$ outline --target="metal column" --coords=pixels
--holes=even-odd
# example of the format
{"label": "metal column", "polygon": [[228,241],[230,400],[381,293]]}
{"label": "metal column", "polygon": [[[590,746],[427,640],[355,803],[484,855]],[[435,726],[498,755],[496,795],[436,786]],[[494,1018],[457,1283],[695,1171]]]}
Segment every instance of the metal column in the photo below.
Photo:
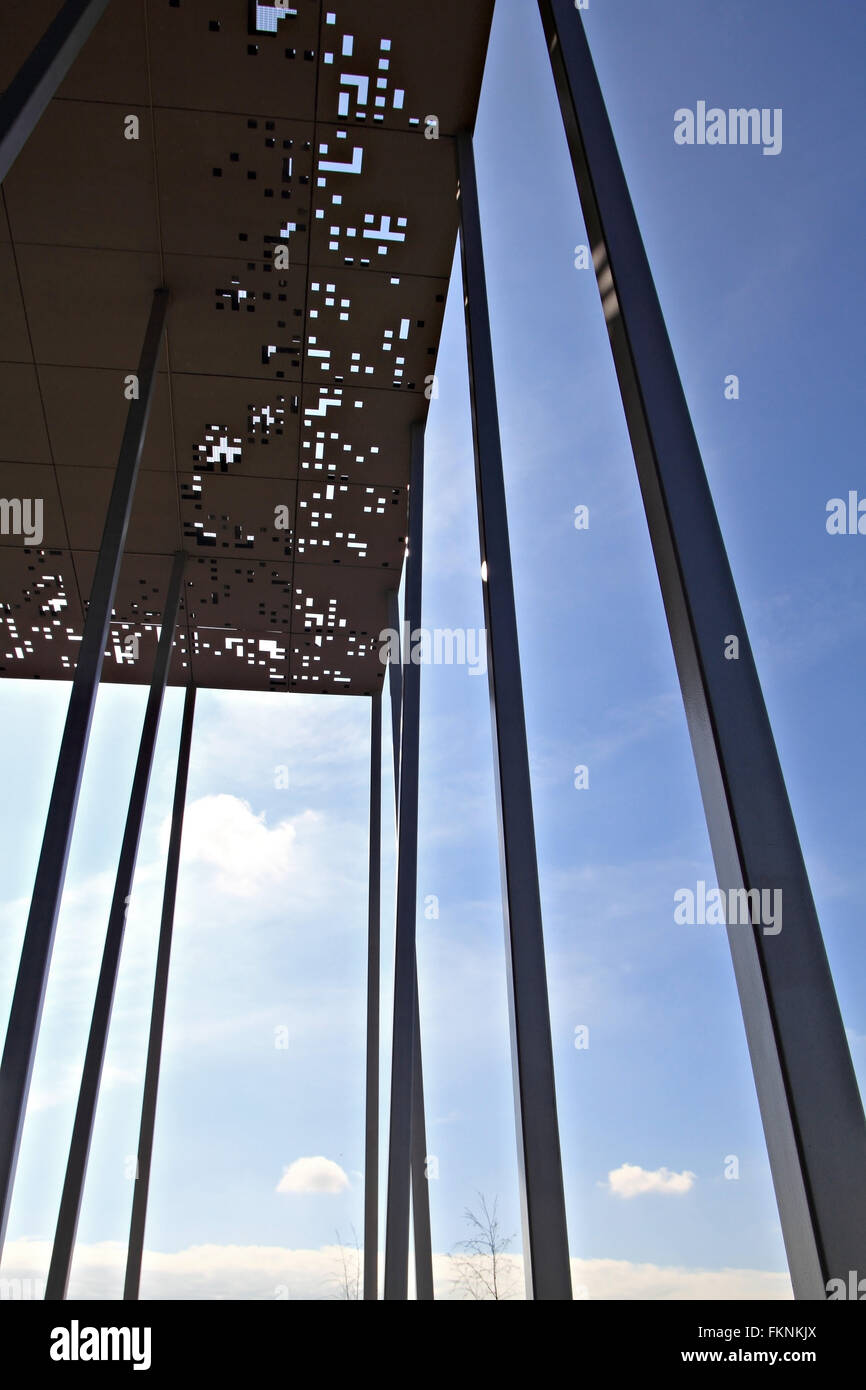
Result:
{"label": "metal column", "polygon": [[[781,933],[766,936],[759,926],[728,926],[729,938],[795,1297],[825,1299],[827,1280],[866,1268],[866,1123],[804,862],[743,618],[689,413],[581,19],[568,0],[540,0],[540,9],[603,304],[672,640],[720,889],[781,890],[783,911]],[[725,658],[730,636],[739,639],[739,659]]]}
{"label": "metal column", "polygon": [[124,1301],[138,1300],[143,1250],[165,1015],[179,863],[195,707],[195,686],[189,685],[186,690],[181,728],[155,976],[152,1012],[147,1056],[137,1157],[138,1169],[135,1181],[124,1289]]}
{"label": "metal column", "polygon": [[99,19],[107,8],[108,0],[67,0],[5,92],[0,97],[0,182],[4,179]]}
{"label": "metal column", "polygon": [[148,419],[169,296],[167,289],[155,290],[138,372],[139,398],[131,402],[101,542],[62,739],[0,1069],[0,1251],[4,1239],[48,973],[90,729]]}
{"label": "metal column", "polygon": [[380,1049],[380,935],[382,700],[381,692],[375,692],[371,700],[371,733],[368,906],[366,1081],[365,1103],[366,1115],[364,1194],[364,1271],[363,1296],[365,1300],[378,1300],[378,1198],[379,1176],[379,1071]]}
{"label": "metal column", "polygon": [[[427,1167],[427,1148],[419,1001],[416,963],[415,994],[415,1040],[413,1057],[412,1138],[412,1205],[417,1301],[432,1301],[434,1297],[432,1262],[432,1245]],[[389,595],[389,626],[397,635],[398,662],[390,662],[389,682],[390,686],[395,797],[395,811],[399,833],[400,729],[402,698],[402,650],[399,609],[396,590]],[[411,653],[411,628],[407,635],[406,650]]]}
{"label": "metal column", "polygon": [[533,816],[505,494],[480,221],[471,136],[457,136],[461,246],[487,645],[506,943],[527,1298],[571,1300],[572,1296]]}
{"label": "metal column", "polygon": [[97,987],[51,1260],[46,1283],[46,1300],[65,1299],[69,1278],[116,985],[149,783],[181,598],[185,556],[178,551],[173,562],[132,785]]}
{"label": "metal column", "polygon": [[[417,827],[420,693],[420,666],[409,661],[403,670],[399,777],[398,863],[390,1115],[384,1295],[386,1300],[406,1300],[408,1292],[410,1186],[416,1023],[416,961],[415,938],[417,890]],[[421,626],[422,584],[424,429],[417,423],[411,429],[411,459],[408,548],[405,583],[405,613],[410,632]]]}

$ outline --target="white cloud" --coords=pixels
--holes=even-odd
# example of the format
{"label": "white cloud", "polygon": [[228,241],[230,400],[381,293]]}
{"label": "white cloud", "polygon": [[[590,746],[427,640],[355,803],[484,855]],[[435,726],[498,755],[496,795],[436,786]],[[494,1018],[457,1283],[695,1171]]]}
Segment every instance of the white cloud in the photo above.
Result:
{"label": "white cloud", "polygon": [[647,1193],[660,1193],[666,1195],[678,1195],[686,1193],[693,1187],[696,1177],[694,1173],[687,1170],[681,1173],[675,1173],[663,1167],[653,1171],[645,1170],[637,1165],[624,1164],[619,1168],[608,1173],[608,1187],[611,1194],[626,1200]]}
{"label": "white cloud", "polygon": [[[220,892],[237,896],[252,897],[265,885],[283,881],[292,870],[298,820],[316,820],[314,813],[309,811],[293,820],[283,820],[270,829],[267,825],[265,813],[255,814],[248,802],[225,793],[201,797],[187,808],[184,819],[183,853],[185,862],[205,864],[217,870],[216,886]],[[168,841],[168,827],[166,822],[164,837]]]}
{"label": "white cloud", "polygon": [[343,1169],[337,1163],[322,1156],[299,1158],[286,1168],[276,1190],[281,1193],[324,1193],[335,1194],[343,1191],[349,1187],[349,1178]]}
{"label": "white cloud", "polygon": [[[296,1250],[273,1246],[198,1245],[175,1252],[145,1251],[141,1292],[144,1299],[215,1300],[332,1299],[338,1297],[344,1258],[352,1271],[357,1255],[352,1247],[329,1246]],[[596,1300],[789,1300],[792,1294],[789,1276],[783,1272],[730,1268],[711,1270],[602,1259],[570,1260],[575,1297]],[[127,1249],[121,1241],[76,1246],[70,1293],[72,1299],[120,1298]],[[4,1279],[44,1280],[51,1254],[51,1242],[23,1239],[7,1242],[2,1273]],[[435,1294],[440,1300],[460,1297],[454,1285],[456,1270],[449,1255],[435,1254],[434,1259]],[[522,1276],[522,1262],[519,1256],[506,1256],[516,1276]],[[380,1276],[384,1263],[380,1253]]]}

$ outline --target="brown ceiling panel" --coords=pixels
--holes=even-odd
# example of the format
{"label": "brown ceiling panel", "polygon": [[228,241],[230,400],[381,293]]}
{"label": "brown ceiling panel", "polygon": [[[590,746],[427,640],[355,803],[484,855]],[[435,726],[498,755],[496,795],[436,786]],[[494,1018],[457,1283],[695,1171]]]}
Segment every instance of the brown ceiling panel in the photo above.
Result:
{"label": "brown ceiling panel", "polygon": [[16,249],[37,363],[120,368],[133,373],[137,367],[155,289],[161,284],[159,257],[153,254],[20,244]]}
{"label": "brown ceiling panel", "polygon": [[238,255],[241,232],[250,236],[242,253],[259,260],[270,258],[275,245],[286,246],[289,264],[306,265],[313,158],[313,124],[297,120],[249,118],[243,115],[159,109],[156,114],[159,149],[159,181],[163,243],[168,253],[231,257]]}
{"label": "brown ceiling panel", "polygon": [[426,141],[421,134],[380,130],[345,129],[321,125],[317,128],[316,173],[311,230],[311,262],[316,268],[347,265],[392,273],[411,273],[447,277],[450,273],[458,216],[456,197],[457,185],[454,140]]}
{"label": "brown ceiling panel", "polygon": [[293,528],[296,482],[274,478],[239,478],[226,474],[205,472],[179,475],[184,548],[191,554],[207,556],[210,552],[245,559],[280,561],[292,558]]}
{"label": "brown ceiling panel", "polygon": [[0,461],[0,546],[23,547],[31,546],[55,549],[68,547],[66,526],[54,468],[50,465]]}
{"label": "brown ceiling panel", "polygon": [[157,252],[159,248],[152,121],[147,107],[115,106],[100,102],[56,102],[51,103],[4,181],[9,222],[13,239],[19,242]]}
{"label": "brown ceiling panel", "polygon": [[[138,475],[127,539],[127,550],[143,555],[166,555],[181,547],[176,480],[171,473],[152,471]],[[100,545],[113,482],[112,472],[104,468],[94,469],[79,467],[58,470],[58,480],[71,548],[75,551],[97,551]]]}
{"label": "brown ceiling panel", "polygon": [[49,462],[51,458],[48,437],[42,411],[36,367],[27,364],[0,363],[0,419],[2,426],[0,445],[4,455],[12,459],[36,463]]}
{"label": "brown ceiling panel", "polygon": [[194,467],[196,471],[226,473],[232,476],[294,478],[297,472],[300,408],[299,388],[239,377],[209,377],[176,373],[172,378],[173,408],[178,465],[182,472]]}
{"label": "brown ceiling panel", "polygon": [[11,243],[0,244],[0,302],[2,309],[0,316],[0,361],[25,363],[33,361],[27,322],[19,283],[15,252]]}
{"label": "brown ceiling panel", "polygon": [[186,577],[189,618],[192,628],[288,633],[291,624],[293,564],[290,560],[267,561],[237,557],[227,558],[215,553],[209,556],[193,555],[187,562]]}
{"label": "brown ceiling panel", "polygon": [[157,0],[148,0],[149,45],[154,104],[197,110],[241,112],[259,116],[310,119],[314,110],[318,62],[319,0],[295,0],[278,12],[269,6],[272,31],[257,31],[246,0]]}
{"label": "brown ceiling panel", "polygon": [[[37,368],[54,460],[58,467],[87,467],[112,469],[116,467],[130,404],[125,395],[125,371],[44,365]],[[141,462],[142,471],[174,471],[174,461],[167,373],[160,373],[156,381],[150,419]]]}
{"label": "brown ceiling panel", "polygon": [[0,677],[26,677],[70,680],[74,671],[83,621],[72,557],[70,552],[0,547]]}
{"label": "brown ceiling panel", "polygon": [[296,563],[293,583],[292,650],[291,663],[292,689],[308,692],[366,694],[381,688],[384,669],[378,657],[380,634],[387,624],[388,593],[398,580],[392,572],[374,569],[363,571]]}
{"label": "brown ceiling panel", "polygon": [[166,277],[172,296],[168,334],[172,371],[255,377],[289,382],[300,380],[306,274],[301,268],[278,272],[268,263],[190,256],[167,256]]}
{"label": "brown ceiling panel", "polygon": [[398,576],[404,558],[407,515],[407,490],[403,487],[374,484],[363,486],[325,479],[313,481],[301,480],[298,485],[295,549],[297,561],[389,568]]}
{"label": "brown ceiling panel", "polygon": [[323,50],[317,104],[320,121],[343,119],[346,123],[422,132],[427,115],[436,115],[441,133],[454,134],[474,125],[494,0],[438,0],[432,4],[369,5],[359,0],[326,0],[321,42]]}
{"label": "brown ceiling panel", "polygon": [[335,270],[312,271],[309,288],[305,366],[305,380],[393,390],[413,390],[423,395],[426,379],[433,374],[448,285],[447,280],[421,276],[391,275],[341,267]]}
{"label": "brown ceiling panel", "polygon": [[300,476],[304,478],[329,477],[346,482],[400,485],[408,475],[410,428],[413,423],[424,421],[428,406],[427,398],[414,393],[355,389],[350,387],[312,386],[303,387],[301,418]]}

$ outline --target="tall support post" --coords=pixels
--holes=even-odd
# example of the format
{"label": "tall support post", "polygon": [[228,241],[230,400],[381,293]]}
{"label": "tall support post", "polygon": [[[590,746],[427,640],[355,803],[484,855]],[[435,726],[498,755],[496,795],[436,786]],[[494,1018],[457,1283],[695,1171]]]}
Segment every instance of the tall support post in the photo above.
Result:
{"label": "tall support post", "polygon": [[[416,963],[417,839],[420,694],[420,666],[409,661],[403,669],[400,730],[397,900],[389,1144],[384,1295],[386,1300],[406,1300],[408,1293],[410,1185],[416,1026]],[[419,423],[411,428],[411,456],[408,547],[405,582],[405,616],[410,632],[421,625],[422,592],[424,429]]]}
{"label": "tall support post", "polygon": [[364,1265],[363,1296],[365,1300],[378,1300],[378,1201],[379,1179],[379,1073],[380,1051],[380,945],[382,702],[381,692],[375,692],[371,700],[371,740],[369,838],[366,1073],[365,1109],[366,1113],[364,1196]]}
{"label": "tall support post", "polygon": [[138,372],[139,396],[130,405],[96,567],[60,750],[12,1004],[0,1072],[0,1252],[3,1244],[49,968],[83,770],[113,604],[150,410],[169,297],[168,289],[160,288],[154,294]]}
{"label": "tall support post", "polygon": [[155,976],[151,1022],[146,1065],[133,1201],[123,1299],[136,1302],[139,1293],[163,1037],[183,822],[195,709],[196,688],[190,684],[186,689],[181,728]]}
{"label": "tall support post", "polygon": [[4,179],[99,19],[107,8],[108,0],[67,0],[0,99],[0,183]]}
{"label": "tall support post", "polygon": [[99,974],[51,1260],[46,1283],[45,1300],[64,1300],[70,1273],[119,966],[147,796],[181,598],[185,556],[178,551],[172,565],[158,645],[142,729]]}
{"label": "tall support post", "polygon": [[[416,963],[415,998],[415,1042],[413,1060],[412,1137],[412,1205],[417,1301],[432,1301],[434,1297],[432,1262],[432,1244],[427,1166],[427,1147],[419,1000]],[[397,660],[389,663],[395,796],[395,813],[399,832],[399,789],[400,731],[402,696],[402,649],[397,591],[391,591],[389,598],[389,627],[396,635]],[[406,651],[411,653],[411,630],[406,633]]]}
{"label": "tall support post", "polygon": [[720,888],[725,892],[780,893],[779,931],[756,923],[752,905],[728,933],[795,1297],[824,1299],[827,1281],[866,1267],[866,1123],[799,841],[745,625],[699,450],[633,207],[580,16],[567,0],[540,0],[540,10],[593,257],[661,586]]}
{"label": "tall support post", "polygon": [[457,137],[461,248],[487,644],[505,930],[527,1298],[555,1300],[572,1298],[540,898],[516,618],[494,370],[472,140],[467,133]]}

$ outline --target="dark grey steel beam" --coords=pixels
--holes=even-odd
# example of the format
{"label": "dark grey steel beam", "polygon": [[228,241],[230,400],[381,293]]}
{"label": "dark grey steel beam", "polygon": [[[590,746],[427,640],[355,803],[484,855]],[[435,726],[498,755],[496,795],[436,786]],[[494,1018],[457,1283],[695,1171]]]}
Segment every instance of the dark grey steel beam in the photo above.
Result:
{"label": "dark grey steel beam", "polygon": [[382,742],[382,693],[377,691],[371,698],[371,743],[369,833],[367,997],[366,1072],[365,1108],[366,1116],[364,1196],[364,1266],[363,1295],[365,1300],[378,1300],[378,1239],[380,1003],[381,796]]}
{"label": "dark grey steel beam", "polygon": [[[416,963],[415,998],[415,1042],[413,1068],[412,1135],[412,1205],[416,1282],[417,1301],[432,1301],[434,1297],[432,1262],[432,1245],[427,1164],[427,1147],[419,1000]],[[398,599],[396,591],[389,593],[389,626],[397,636],[396,648],[398,660],[389,662],[395,798],[395,811],[399,835],[399,793],[400,729],[402,698],[402,641]],[[411,630],[408,636],[408,648],[411,653]]]}
{"label": "dark grey steel beam", "polygon": [[45,1300],[61,1300],[66,1297],[115,992],[126,923],[154,755],[182,593],[185,556],[180,551],[174,557],[163,614],[161,630],[145,712],[100,969],[51,1260],[46,1283]]}
{"label": "dark grey steel beam", "polygon": [[[580,17],[568,0],[540,0],[540,10],[598,280],[674,651],[720,889],[781,891],[782,931],[768,935],[760,924],[727,927],[795,1297],[823,1300],[827,1281],[866,1268],[866,1123],[813,899],[755,664],[697,442],[617,149]],[[739,641],[739,659],[726,659],[725,649],[732,635]]]}
{"label": "dark grey steel beam", "polygon": [[155,290],[138,373],[139,397],[130,406],[100,547],[62,739],[0,1069],[0,1251],[3,1244],[49,968],[90,729],[148,419],[169,298],[168,289]]}
{"label": "dark grey steel beam", "polygon": [[[408,1293],[409,1234],[416,1023],[416,947],[418,776],[419,752],[420,666],[410,661],[403,667],[399,772],[398,861],[391,1084],[384,1296],[386,1300],[406,1300]],[[412,425],[408,544],[405,583],[405,614],[410,633],[421,625],[422,587],[424,426]]]}
{"label": "dark grey steel beam", "polygon": [[143,1097],[133,1201],[123,1300],[136,1301],[139,1295],[161,1058],[183,822],[195,709],[195,686],[189,685],[186,689],[180,737],[169,844],[168,849]]}
{"label": "dark grey steel beam", "polygon": [[108,4],[108,0],[67,0],[0,99],[0,183],[4,179]]}
{"label": "dark grey steel beam", "polygon": [[527,1298],[572,1299],[541,911],[517,629],[494,370],[472,140],[465,133],[457,138],[461,247],[479,523],[488,660],[505,929],[519,1166],[520,1170]]}

